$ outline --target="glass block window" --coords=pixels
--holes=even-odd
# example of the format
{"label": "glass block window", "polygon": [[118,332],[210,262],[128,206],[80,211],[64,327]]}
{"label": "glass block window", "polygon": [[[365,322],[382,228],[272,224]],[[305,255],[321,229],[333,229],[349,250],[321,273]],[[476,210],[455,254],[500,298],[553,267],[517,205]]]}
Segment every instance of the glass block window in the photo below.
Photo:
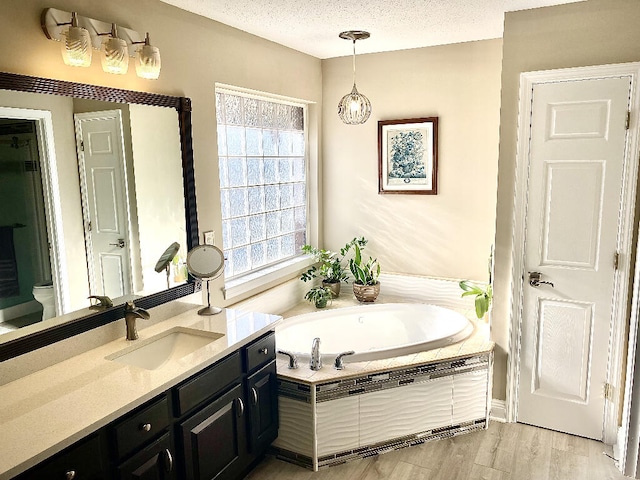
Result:
{"label": "glass block window", "polygon": [[306,243],[307,229],[306,160],[304,106],[279,102],[275,100],[216,90],[216,102],[223,247],[226,256],[225,275],[227,279],[233,278],[271,266],[300,254],[300,248]]}

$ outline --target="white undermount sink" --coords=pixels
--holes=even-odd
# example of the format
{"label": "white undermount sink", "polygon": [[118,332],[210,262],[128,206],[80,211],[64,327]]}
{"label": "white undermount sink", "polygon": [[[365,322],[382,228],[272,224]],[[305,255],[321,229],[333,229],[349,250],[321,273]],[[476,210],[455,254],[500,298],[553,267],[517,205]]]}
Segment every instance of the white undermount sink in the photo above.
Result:
{"label": "white undermount sink", "polygon": [[175,327],[167,331],[145,340],[134,341],[140,342],[112,355],[107,356],[106,359],[129,365],[140,367],[149,370],[155,370],[170,362],[182,358],[212,342],[224,336],[223,334],[179,327]]}

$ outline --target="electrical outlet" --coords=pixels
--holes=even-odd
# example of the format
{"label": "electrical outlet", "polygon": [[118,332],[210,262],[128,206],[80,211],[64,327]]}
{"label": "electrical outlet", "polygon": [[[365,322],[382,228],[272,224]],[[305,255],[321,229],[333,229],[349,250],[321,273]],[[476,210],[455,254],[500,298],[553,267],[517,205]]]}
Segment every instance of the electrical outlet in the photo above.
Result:
{"label": "electrical outlet", "polygon": [[203,232],[204,242],[204,244],[213,245],[215,245],[215,235],[213,230],[209,231],[207,231]]}

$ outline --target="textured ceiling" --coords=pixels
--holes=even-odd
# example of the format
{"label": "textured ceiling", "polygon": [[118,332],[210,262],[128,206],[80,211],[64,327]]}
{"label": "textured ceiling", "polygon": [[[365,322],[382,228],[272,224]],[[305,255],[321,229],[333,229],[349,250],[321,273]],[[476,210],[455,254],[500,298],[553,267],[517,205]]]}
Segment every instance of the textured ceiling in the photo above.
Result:
{"label": "textured ceiling", "polygon": [[365,30],[371,32],[371,38],[357,43],[357,53],[368,53],[446,44],[502,37],[504,12],[575,2],[584,0],[162,0],[163,2],[206,17],[320,58],[327,58],[349,55],[352,47],[344,40],[338,39],[338,33],[347,30]]}

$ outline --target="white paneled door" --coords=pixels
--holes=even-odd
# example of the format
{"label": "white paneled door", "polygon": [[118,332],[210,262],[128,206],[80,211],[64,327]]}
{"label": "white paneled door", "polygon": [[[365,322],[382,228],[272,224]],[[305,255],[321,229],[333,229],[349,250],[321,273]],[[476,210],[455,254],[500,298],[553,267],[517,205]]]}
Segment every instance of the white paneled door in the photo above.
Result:
{"label": "white paneled door", "polygon": [[90,274],[90,289],[92,295],[106,295],[112,298],[120,297],[131,293],[131,284],[129,247],[127,193],[125,185],[124,148],[120,111],[105,111],[75,115],[76,129],[83,195],[83,208],[88,265]]}
{"label": "white paneled door", "polygon": [[524,253],[525,260],[517,421],[595,439],[602,439],[609,349],[611,330],[619,214],[621,206],[624,164],[627,132],[627,113],[630,107],[631,76],[534,84],[528,158],[529,166],[528,196]]}

